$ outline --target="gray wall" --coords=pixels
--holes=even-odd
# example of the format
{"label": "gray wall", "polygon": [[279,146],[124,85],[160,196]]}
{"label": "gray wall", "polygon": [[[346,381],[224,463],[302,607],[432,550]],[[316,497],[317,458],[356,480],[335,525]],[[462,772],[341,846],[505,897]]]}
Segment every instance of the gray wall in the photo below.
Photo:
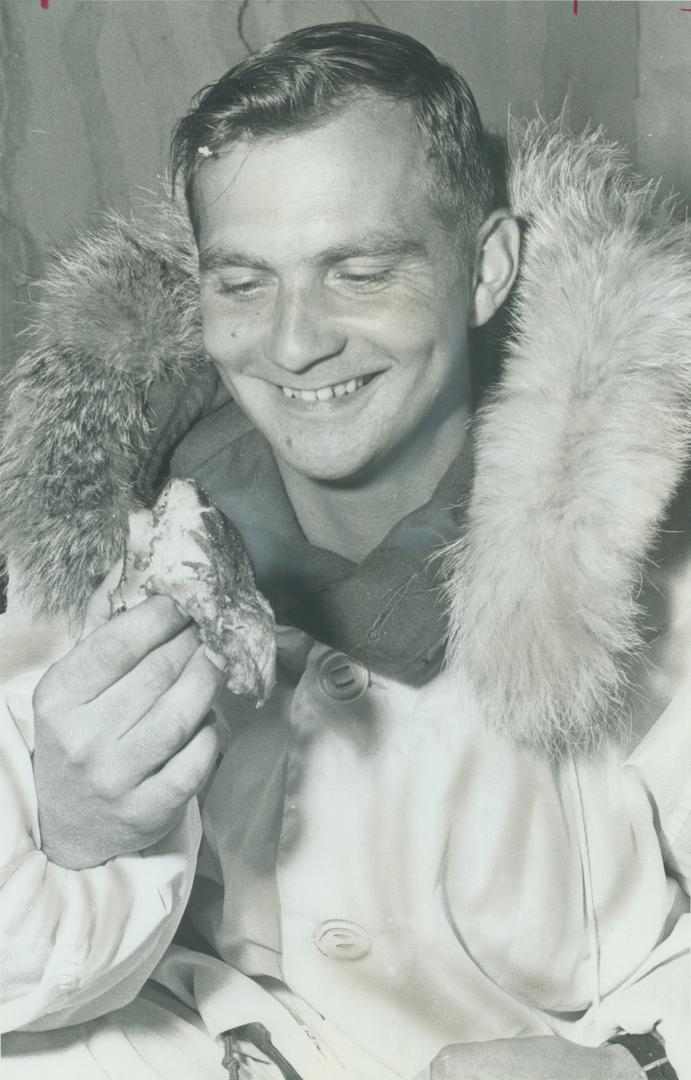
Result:
{"label": "gray wall", "polygon": [[418,37],[461,70],[474,88],[486,124],[502,132],[509,108],[514,115],[557,114],[566,98],[566,116],[575,128],[590,120],[607,128],[611,136],[626,143],[639,169],[687,192],[691,186],[691,16],[667,0],[581,0],[576,16],[570,0],[325,0],[209,0],[50,0],[47,11],[35,0],[0,0],[0,120],[3,155],[0,161],[0,341],[4,365],[17,351],[15,336],[26,320],[27,281],[40,272],[43,253],[105,207],[135,208],[144,191],[156,192],[165,171],[168,135],[174,119],[186,110],[191,95],[254,47],[300,25],[348,18],[379,21]]}

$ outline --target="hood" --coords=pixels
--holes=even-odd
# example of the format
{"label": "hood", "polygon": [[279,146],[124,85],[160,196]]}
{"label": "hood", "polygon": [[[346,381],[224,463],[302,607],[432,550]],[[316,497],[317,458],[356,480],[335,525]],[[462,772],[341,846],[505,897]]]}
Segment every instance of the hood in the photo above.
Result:
{"label": "hood", "polygon": [[[650,548],[684,472],[691,435],[691,232],[672,204],[630,173],[621,152],[595,131],[574,138],[558,125],[537,121],[510,133],[509,200],[525,231],[520,276],[513,295],[500,381],[473,421],[475,477],[467,508],[467,529],[445,553],[449,632],[447,664],[472,685],[488,723],[512,730],[520,741],[570,740],[587,714],[604,726],[619,714],[630,661],[642,645],[637,593]],[[153,211],[145,222],[111,216],[53,258],[40,289],[32,346],[10,374],[0,467],[0,549],[8,554],[22,602],[41,612],[79,615],[91,591],[121,552],[130,510],[151,501],[174,447],[193,423],[224,399],[201,342],[194,245],[188,224],[180,212],[167,204]]]}

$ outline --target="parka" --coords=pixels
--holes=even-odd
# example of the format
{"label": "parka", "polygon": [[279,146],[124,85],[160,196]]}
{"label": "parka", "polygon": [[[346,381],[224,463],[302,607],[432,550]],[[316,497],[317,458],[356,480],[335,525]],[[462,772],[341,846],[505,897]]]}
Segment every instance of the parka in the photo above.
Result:
{"label": "parka", "polygon": [[[539,120],[512,137],[509,204],[524,226],[524,250],[497,382],[486,394],[470,428],[472,471],[447,486],[379,552],[376,573],[354,568],[347,618],[329,622],[329,590],[318,621],[277,592],[279,675],[276,691],[260,711],[224,692],[215,707],[226,723],[230,744],[205,792],[164,841],[82,872],[53,866],[43,853],[31,771],[31,693],[43,670],[74,642],[85,600],[122,551],[129,510],[149,501],[165,475],[192,475],[241,530],[253,555],[252,536],[271,533],[247,496],[264,454],[235,405],[224,397],[201,346],[192,239],[179,214],[164,208],[147,225],[113,218],[55,258],[38,309],[38,341],[13,371],[0,472],[4,504],[0,542],[10,565],[10,602],[4,618],[3,873],[0,891],[4,1017],[12,1064],[53,1046],[131,1073],[125,1043],[159,1076],[165,1054],[189,1054],[204,1077],[209,1046],[192,1048],[200,1026],[215,1040],[226,1029],[260,1021],[302,1077],[416,1078],[446,1043],[551,1033],[594,1046],[619,1031],[659,1031],[679,1077],[687,1077],[690,825],[691,586],[686,489],[691,421],[691,239],[684,219],[628,170],[620,153],[597,132],[574,137]],[[187,903],[192,938],[172,943]],[[387,618],[381,617],[375,577],[384,579]],[[49,1030],[78,1024],[79,1038]],[[663,595],[668,607],[661,617],[652,600]]]}

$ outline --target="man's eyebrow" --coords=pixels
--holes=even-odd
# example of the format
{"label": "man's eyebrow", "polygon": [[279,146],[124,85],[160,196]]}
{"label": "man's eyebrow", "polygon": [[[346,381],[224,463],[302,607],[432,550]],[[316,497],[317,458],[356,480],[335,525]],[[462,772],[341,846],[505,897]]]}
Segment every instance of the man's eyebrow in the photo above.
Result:
{"label": "man's eyebrow", "polygon": [[319,254],[314,260],[320,263],[331,263],[364,257],[397,257],[402,258],[421,255],[425,254],[427,249],[423,243],[410,237],[393,234],[382,233],[373,235],[360,239],[337,244],[330,246]]}
{"label": "man's eyebrow", "polygon": [[243,267],[260,270],[271,270],[269,264],[248,253],[238,249],[232,249],[216,246],[211,246],[201,250],[199,254],[199,265],[200,271],[205,272],[231,267]]}
{"label": "man's eyebrow", "polygon": [[[357,258],[390,257],[401,258],[424,255],[427,251],[424,243],[407,236],[389,233],[374,233],[361,238],[332,245],[312,256],[309,262],[318,265],[326,265]],[[201,273],[232,267],[240,267],[271,272],[272,266],[248,252],[238,249],[219,246],[211,246],[200,251],[199,266]]]}

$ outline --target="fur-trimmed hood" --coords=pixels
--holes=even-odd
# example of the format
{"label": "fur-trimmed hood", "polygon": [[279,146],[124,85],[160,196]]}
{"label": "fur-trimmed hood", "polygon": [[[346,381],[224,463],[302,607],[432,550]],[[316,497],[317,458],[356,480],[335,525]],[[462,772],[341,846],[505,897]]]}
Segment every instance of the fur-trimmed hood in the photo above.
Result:
{"label": "fur-trimmed hood", "polygon": [[[535,730],[554,732],[554,742],[581,730],[583,712],[597,719],[617,715],[630,658],[642,644],[637,592],[647,556],[685,467],[691,436],[691,231],[671,205],[628,172],[620,152],[595,132],[573,138],[558,126],[535,121],[510,138],[509,196],[512,210],[524,223],[524,248],[499,386],[474,419],[476,470],[465,533],[447,552],[449,623],[448,663],[469,677],[488,720],[530,741]],[[218,401],[218,381],[201,344],[193,238],[182,214],[165,205],[142,224],[112,216],[52,261],[36,313],[36,343],[12,371],[0,467],[0,548],[9,556],[23,601],[38,611],[79,613],[95,584],[120,554],[129,510],[150,500],[172,449],[189,427]]]}

